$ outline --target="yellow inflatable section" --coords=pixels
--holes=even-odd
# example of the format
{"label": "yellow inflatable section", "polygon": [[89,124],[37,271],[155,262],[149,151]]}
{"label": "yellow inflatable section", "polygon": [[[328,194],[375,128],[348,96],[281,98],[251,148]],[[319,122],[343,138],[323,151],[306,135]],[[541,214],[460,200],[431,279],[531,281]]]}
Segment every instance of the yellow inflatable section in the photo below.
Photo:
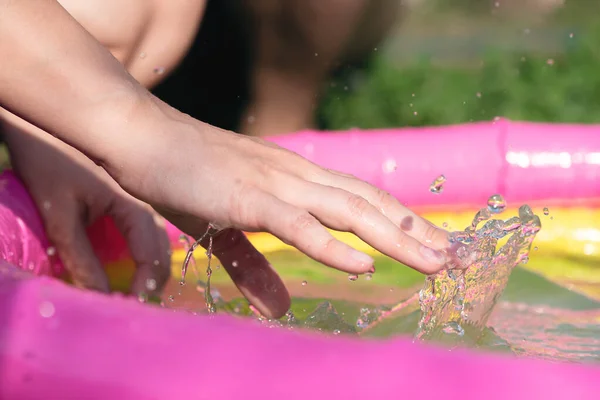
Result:
{"label": "yellow inflatable section", "polygon": [[[529,263],[524,267],[537,272],[560,284],[595,296],[600,293],[600,209],[586,207],[560,208],[551,208],[546,215],[543,208],[533,208],[534,213],[540,216],[542,227],[535,240]],[[448,230],[462,230],[470,225],[476,211],[472,209],[455,212],[431,212],[421,213],[422,216],[439,226],[446,226]],[[268,256],[269,253],[284,251],[296,252],[298,251],[268,233],[249,234],[250,240],[259,251]],[[348,244],[360,250],[375,256],[381,255],[370,246],[352,234],[332,231],[333,235]],[[180,277],[180,269],[186,253],[183,249],[177,249],[173,255],[173,274]],[[500,216],[505,219],[517,214],[517,208],[509,208]],[[207,259],[203,251],[196,251],[194,255],[197,261],[201,263]]]}
{"label": "yellow inflatable section", "polygon": [[[586,256],[600,261],[600,210],[587,208],[569,208],[565,209],[553,209],[545,216],[542,209],[534,209],[535,213],[540,216],[542,227],[535,240],[534,244],[539,250],[531,257],[552,255],[558,257],[581,257],[582,254]],[[476,211],[471,210],[452,213],[444,212],[423,213],[422,216],[439,226],[447,226],[447,230],[462,230],[470,225]],[[248,235],[252,242],[259,251],[266,253],[285,250],[292,251],[298,251],[270,234],[262,233]],[[332,231],[333,235],[348,244],[360,250],[373,255],[379,254],[376,250],[352,234]],[[182,248],[173,253],[173,264],[180,264],[185,257],[185,252]],[[501,215],[517,215],[517,209],[508,209]],[[198,259],[205,259],[204,252],[199,251],[194,255]]]}

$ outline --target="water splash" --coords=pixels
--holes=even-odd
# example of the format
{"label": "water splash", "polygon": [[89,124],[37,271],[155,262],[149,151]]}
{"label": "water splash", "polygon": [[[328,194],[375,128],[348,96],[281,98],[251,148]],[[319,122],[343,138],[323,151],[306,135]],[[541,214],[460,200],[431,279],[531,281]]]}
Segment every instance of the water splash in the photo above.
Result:
{"label": "water splash", "polygon": [[211,264],[212,258],[213,236],[220,230],[212,224],[209,224],[204,234],[191,245],[190,246],[186,236],[185,239],[189,246],[182,267],[181,279],[180,284],[181,286],[185,285],[185,280],[189,264],[193,261],[194,268],[198,277],[195,260],[193,257],[194,252],[201,242],[208,238],[208,244],[206,252],[208,262],[207,260],[206,276],[207,276],[204,294],[206,306],[209,313],[216,313],[216,305],[212,293],[210,283],[212,272]]}
{"label": "water splash", "polygon": [[348,333],[346,334],[356,333],[356,329],[352,326],[345,322],[343,318],[338,313],[330,302],[326,301],[319,304],[315,310],[307,317],[303,323],[303,327],[311,328],[317,330],[333,331],[337,330],[340,333]]}
{"label": "water splash", "polygon": [[212,256],[213,237],[211,235],[209,238],[209,243],[206,254],[208,259],[206,272],[207,276],[205,294],[205,301],[207,309],[209,313],[216,313],[216,306],[211,291],[211,287],[210,282],[212,274],[211,264]]}
{"label": "water splash", "polygon": [[442,193],[444,188],[443,185],[444,185],[446,181],[446,177],[443,175],[439,175],[432,183],[429,188],[430,192],[437,194],[441,194]]}
{"label": "water splash", "polygon": [[[460,245],[469,256],[469,267],[464,270],[447,269],[428,277],[423,288],[419,293],[419,300],[421,308],[421,317],[416,335],[418,340],[433,340],[455,344],[476,344],[481,338],[490,315],[505,287],[512,269],[517,265],[527,260],[534,239],[541,226],[540,218],[534,214],[529,206],[525,205],[519,209],[519,216],[505,220],[492,220],[489,208],[482,209],[476,215],[471,225],[464,231],[451,233],[451,241]],[[504,245],[497,249],[498,241],[510,235]],[[483,222],[483,227],[476,229]]]}
{"label": "water splash", "polygon": [[487,203],[488,205],[488,210],[492,213],[497,214],[501,213],[505,210],[507,205],[505,199],[501,196],[502,195],[497,194],[490,196]]}

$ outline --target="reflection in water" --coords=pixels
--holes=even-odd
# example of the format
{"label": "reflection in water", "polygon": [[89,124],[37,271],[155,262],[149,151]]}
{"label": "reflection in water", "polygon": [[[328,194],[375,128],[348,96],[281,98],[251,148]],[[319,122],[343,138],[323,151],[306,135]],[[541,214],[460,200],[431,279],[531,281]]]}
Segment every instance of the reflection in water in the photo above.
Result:
{"label": "reflection in water", "polygon": [[499,335],[511,344],[512,351],[518,355],[531,356],[553,360],[585,362],[592,361],[600,362],[600,309],[576,311],[535,306],[525,304],[501,302],[490,320],[491,324]]}

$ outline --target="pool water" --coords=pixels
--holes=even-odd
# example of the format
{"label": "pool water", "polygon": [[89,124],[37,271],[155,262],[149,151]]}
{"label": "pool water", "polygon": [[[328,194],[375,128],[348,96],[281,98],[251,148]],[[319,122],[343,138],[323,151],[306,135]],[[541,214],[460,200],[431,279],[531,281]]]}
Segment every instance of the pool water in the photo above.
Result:
{"label": "pool water", "polygon": [[[282,251],[271,253],[267,256],[273,265],[277,266],[289,289],[293,299],[290,313],[277,321],[269,321],[256,314],[229,281],[226,272],[213,263],[213,296],[218,311],[253,318],[263,324],[298,329],[311,329],[338,335],[351,335],[369,338],[383,338],[406,335],[419,340],[442,342],[451,349],[462,345],[489,351],[512,352],[516,355],[572,362],[600,362],[600,295],[585,282],[563,283],[550,280],[536,272],[574,261],[544,257],[537,259],[532,242],[537,231],[529,229],[525,220],[530,219],[529,227],[539,224],[539,218],[531,213],[518,216],[523,223],[510,225],[511,216],[484,215],[476,224],[471,241],[467,240],[471,266],[461,279],[458,271],[437,276],[436,285],[422,275],[383,256],[376,257],[377,272],[369,279],[362,277],[355,281],[349,280],[346,274],[326,268],[296,252]],[[192,282],[182,286],[175,279],[165,292],[162,306],[202,313],[206,312],[204,297],[205,284],[201,279],[196,286]],[[595,263],[577,259],[577,268],[595,270]],[[432,298],[432,286],[438,290]]]}

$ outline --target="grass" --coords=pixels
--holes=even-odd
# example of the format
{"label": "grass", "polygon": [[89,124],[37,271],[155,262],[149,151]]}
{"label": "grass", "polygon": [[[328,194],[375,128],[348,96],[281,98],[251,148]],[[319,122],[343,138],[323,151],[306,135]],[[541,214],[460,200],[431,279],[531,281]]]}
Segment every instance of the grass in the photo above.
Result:
{"label": "grass", "polygon": [[[374,128],[453,124],[492,119],[498,115],[517,120],[552,122],[600,123],[600,75],[596,72],[600,64],[600,27],[583,19],[576,24],[565,10],[564,15],[555,17],[556,25],[549,23],[542,35],[551,46],[543,51],[536,44],[528,47],[499,43],[482,44],[481,54],[463,54],[456,57],[470,60],[466,65],[438,62],[435,55],[444,52],[445,48],[418,49],[403,57],[399,63],[396,55],[405,53],[397,43],[399,39],[391,41],[393,50],[377,52],[366,72],[345,74],[332,83],[318,111],[322,128],[335,130],[356,127],[365,129]],[[422,33],[404,40],[417,41],[426,39],[433,44],[448,39],[441,34],[427,39]],[[517,43],[526,39],[522,29],[516,34],[512,32],[512,41]],[[472,36],[482,32],[472,31],[471,36],[457,37],[456,41],[476,40]],[[491,30],[490,36],[501,36],[498,32]]]}

